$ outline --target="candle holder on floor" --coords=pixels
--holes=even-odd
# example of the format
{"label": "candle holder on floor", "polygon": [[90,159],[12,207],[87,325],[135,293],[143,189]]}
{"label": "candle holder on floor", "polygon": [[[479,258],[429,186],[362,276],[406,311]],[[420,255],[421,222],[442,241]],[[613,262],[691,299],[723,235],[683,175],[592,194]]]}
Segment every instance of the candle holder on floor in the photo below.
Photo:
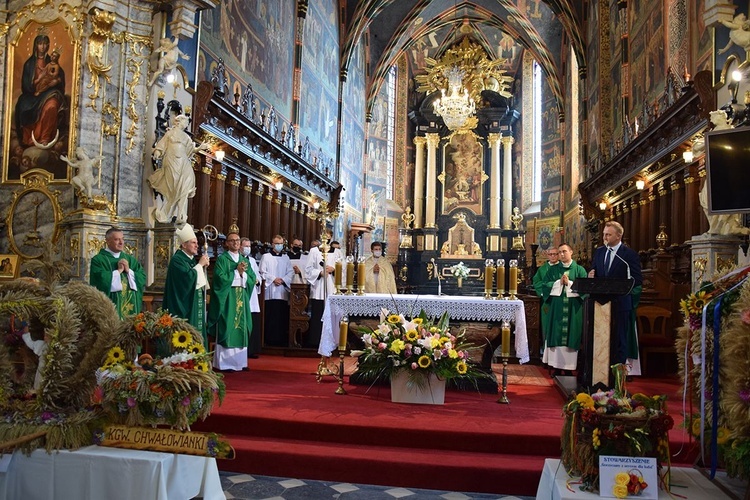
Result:
{"label": "candle holder on floor", "polygon": [[507,396],[507,387],[508,373],[507,375],[508,357],[503,353],[503,363],[502,378],[501,395],[497,401],[497,403],[504,404],[511,404]]}

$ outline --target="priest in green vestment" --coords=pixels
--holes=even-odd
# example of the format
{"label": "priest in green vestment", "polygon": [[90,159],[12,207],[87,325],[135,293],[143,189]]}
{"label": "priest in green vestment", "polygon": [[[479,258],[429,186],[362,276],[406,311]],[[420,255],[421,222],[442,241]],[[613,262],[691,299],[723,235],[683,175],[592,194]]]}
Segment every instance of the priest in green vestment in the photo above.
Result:
{"label": "priest in green vestment", "polygon": [[143,293],[146,283],[146,274],[138,260],[133,256],[123,251],[124,245],[124,236],[122,230],[112,227],[105,234],[106,248],[101,249],[91,260],[90,271],[90,284],[107,295],[114,304],[120,319],[139,313],[142,309]]}
{"label": "priest in green vestment", "polygon": [[204,341],[204,347],[208,348],[205,324],[205,304],[204,289],[207,285],[205,269],[209,263],[209,258],[205,254],[198,257],[198,241],[193,229],[189,224],[185,224],[182,228],[177,230],[175,234],[181,246],[170,259],[166,278],[163,305],[164,309],[169,311],[173,315],[185,319],[202,334]]}
{"label": "priest in green vestment", "polygon": [[[551,285],[546,278],[551,268],[558,265],[559,261],[558,247],[552,246],[546,250],[548,260],[537,270],[532,279],[533,287],[536,293],[540,298],[541,302],[541,326],[543,342],[546,341],[547,335],[550,328],[550,305],[543,297],[549,297],[549,293],[551,289]],[[542,349],[545,347],[543,343]]]}
{"label": "priest in green vestment", "polygon": [[234,225],[227,235],[226,244],[227,250],[216,259],[215,263],[208,316],[208,331],[217,338],[214,353],[214,367],[220,370],[230,370],[234,371],[247,370],[247,347],[252,328],[252,318],[250,308],[250,295],[255,285],[256,277],[247,258],[239,252],[241,239]]}
{"label": "priest in green vestment", "polygon": [[583,298],[571,290],[573,283],[577,278],[586,278],[588,274],[586,270],[572,259],[572,249],[568,244],[563,244],[558,247],[560,261],[558,265],[551,266],[546,275],[544,286],[544,299],[549,305],[549,329],[545,342],[545,348],[542,361],[557,370],[576,370],[578,351],[581,346],[583,318]]}

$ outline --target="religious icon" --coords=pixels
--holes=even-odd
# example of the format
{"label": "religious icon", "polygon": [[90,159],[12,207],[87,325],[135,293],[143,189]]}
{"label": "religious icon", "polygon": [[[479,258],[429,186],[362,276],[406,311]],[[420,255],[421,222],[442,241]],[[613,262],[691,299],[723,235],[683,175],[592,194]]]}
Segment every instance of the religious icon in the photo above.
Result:
{"label": "religious icon", "polygon": [[19,256],[12,254],[4,254],[0,256],[0,280],[7,279],[12,279],[18,276],[18,266]]}
{"label": "religious icon", "polygon": [[478,215],[482,215],[483,184],[487,178],[483,166],[483,146],[478,141],[476,136],[470,133],[454,135],[451,140],[445,147],[443,156],[444,160],[444,168],[441,178],[443,185],[443,202],[442,213],[447,214],[458,208],[466,208]]}
{"label": "religious icon", "polygon": [[30,22],[8,49],[9,85],[7,93],[8,101],[4,148],[6,154],[3,181],[18,181],[23,173],[36,169],[48,171],[53,174],[53,180],[68,180],[68,165],[61,159],[61,155],[71,155],[72,133],[71,121],[76,105],[72,96],[72,90],[76,80],[77,43],[72,40],[63,22],[58,20],[48,24]]}

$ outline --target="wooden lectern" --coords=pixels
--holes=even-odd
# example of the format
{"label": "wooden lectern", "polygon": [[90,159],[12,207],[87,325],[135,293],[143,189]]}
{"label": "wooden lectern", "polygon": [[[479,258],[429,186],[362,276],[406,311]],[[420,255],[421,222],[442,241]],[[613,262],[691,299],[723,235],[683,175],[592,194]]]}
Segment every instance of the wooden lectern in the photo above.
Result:
{"label": "wooden lectern", "polygon": [[590,391],[600,389],[606,390],[612,386],[611,373],[611,350],[610,343],[612,328],[611,301],[632,292],[634,284],[634,278],[624,279],[602,277],[600,278],[578,278],[573,283],[572,290],[581,295],[588,295],[584,302],[584,313],[581,351],[579,351],[577,371],[578,375],[576,380],[572,377],[567,377],[574,380],[558,381],[565,389],[568,394],[571,390],[582,391]]}

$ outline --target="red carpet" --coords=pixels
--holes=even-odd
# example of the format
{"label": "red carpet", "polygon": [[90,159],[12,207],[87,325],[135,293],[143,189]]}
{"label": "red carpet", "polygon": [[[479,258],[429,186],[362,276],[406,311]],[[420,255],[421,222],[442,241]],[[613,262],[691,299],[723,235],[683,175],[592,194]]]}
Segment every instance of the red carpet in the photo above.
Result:
{"label": "red carpet", "polygon": [[[390,402],[390,388],[344,385],[348,395],[336,395],[337,382],[328,376],[319,384],[314,380],[318,359],[265,356],[249,362],[250,371],[226,374],[227,397],[205,422],[193,426],[194,430],[214,431],[225,435],[236,449],[237,459],[219,463],[220,470],[275,476],[460,491],[534,496],[545,458],[560,456],[561,409],[563,400],[543,370],[533,366],[510,366],[509,405],[498,404],[496,395],[447,390],[444,406],[398,404]],[[661,380],[657,383],[642,381],[628,388],[633,392],[676,394],[678,383]],[[673,449],[680,449],[684,433],[678,428],[672,431]],[[347,358],[347,376],[353,369],[355,359]],[[682,456],[674,463],[688,463],[685,445]],[[676,402],[671,408],[676,420],[681,421]]]}

